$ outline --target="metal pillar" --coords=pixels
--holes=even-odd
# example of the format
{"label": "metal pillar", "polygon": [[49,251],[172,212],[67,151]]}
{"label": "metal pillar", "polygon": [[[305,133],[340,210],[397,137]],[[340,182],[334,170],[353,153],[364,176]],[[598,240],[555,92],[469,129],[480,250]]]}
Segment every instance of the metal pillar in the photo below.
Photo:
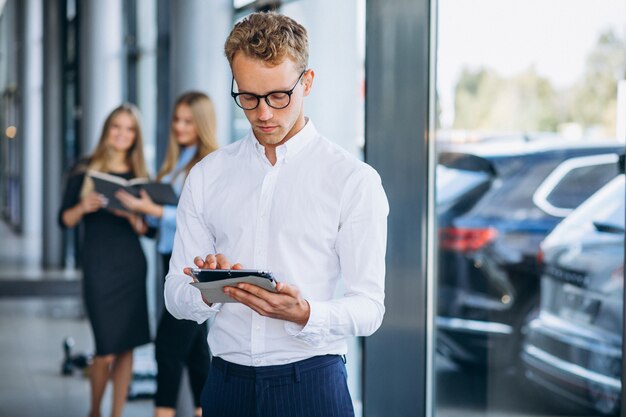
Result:
{"label": "metal pillar", "polygon": [[46,156],[43,160],[43,170],[45,174],[43,180],[43,222],[42,263],[45,268],[60,268],[63,263],[63,256],[62,233],[57,223],[57,213],[61,204],[63,177],[63,91],[63,62],[64,57],[63,38],[63,24],[65,9],[65,0],[47,0],[44,4],[44,55],[43,59],[46,70],[44,74],[43,95],[44,110],[43,119],[43,151]]}
{"label": "metal pillar", "polygon": [[427,415],[430,384],[427,371],[429,365],[427,341],[432,333],[429,315],[429,303],[427,279],[427,263],[432,262],[429,251],[429,164],[429,140],[430,16],[431,0],[402,0],[380,1],[368,0],[366,10],[366,132],[365,151],[366,159],[380,174],[390,203],[389,227],[387,255],[386,312],[382,327],[372,336],[364,339],[364,417],[405,416],[422,417]]}

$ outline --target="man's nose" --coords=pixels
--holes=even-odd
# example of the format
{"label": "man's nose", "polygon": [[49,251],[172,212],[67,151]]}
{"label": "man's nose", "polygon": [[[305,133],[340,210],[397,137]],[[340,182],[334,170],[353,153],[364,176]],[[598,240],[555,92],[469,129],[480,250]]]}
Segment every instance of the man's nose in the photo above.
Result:
{"label": "man's nose", "polygon": [[264,121],[266,120],[270,120],[273,116],[273,110],[267,103],[264,99],[261,99],[257,108],[257,112],[258,116],[259,119]]}

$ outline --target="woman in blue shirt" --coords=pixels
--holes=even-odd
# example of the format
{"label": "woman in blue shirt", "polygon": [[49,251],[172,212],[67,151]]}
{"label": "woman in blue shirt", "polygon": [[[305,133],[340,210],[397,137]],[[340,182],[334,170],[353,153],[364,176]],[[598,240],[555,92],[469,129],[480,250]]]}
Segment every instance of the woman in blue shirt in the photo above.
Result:
{"label": "woman in blue shirt", "polygon": [[[158,368],[157,381],[157,391],[155,397],[155,417],[174,417],[183,367],[187,367],[194,399],[196,417],[201,415],[200,395],[208,372],[210,359],[207,341],[207,324],[198,324],[192,321],[175,319],[168,311],[164,310],[158,325],[155,343],[155,354]],[[199,92],[192,91],[183,94],[176,100],[171,126],[168,146],[165,159],[157,177],[157,181],[170,183],[179,196],[188,171],[199,161],[218,147],[216,137],[216,118],[213,104],[207,95]],[[176,206],[162,206],[153,202],[146,193],[142,191],[141,198],[136,198],[127,193],[121,193],[117,196],[128,209],[145,214],[149,225],[158,227],[158,251],[161,255],[164,271],[168,272],[176,225]]]}

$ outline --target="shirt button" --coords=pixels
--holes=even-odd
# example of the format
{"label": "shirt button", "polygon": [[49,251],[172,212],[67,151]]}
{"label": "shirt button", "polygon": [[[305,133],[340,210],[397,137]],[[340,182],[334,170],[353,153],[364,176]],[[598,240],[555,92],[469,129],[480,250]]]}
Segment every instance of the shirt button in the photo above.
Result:
{"label": "shirt button", "polygon": [[256,331],[260,331],[261,330],[260,326],[256,326],[255,330],[256,328]]}
{"label": "shirt button", "polygon": [[261,362],[261,360],[259,359],[255,359],[254,363],[257,365],[259,365]]}

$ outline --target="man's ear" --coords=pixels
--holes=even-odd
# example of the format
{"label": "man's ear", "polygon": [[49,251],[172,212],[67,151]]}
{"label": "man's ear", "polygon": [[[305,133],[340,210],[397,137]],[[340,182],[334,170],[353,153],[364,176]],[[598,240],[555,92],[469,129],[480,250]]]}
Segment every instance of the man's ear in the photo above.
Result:
{"label": "man's ear", "polygon": [[310,92],[312,87],[315,74],[313,70],[314,69],[310,69],[304,74],[303,78],[304,86],[304,96],[308,96]]}

